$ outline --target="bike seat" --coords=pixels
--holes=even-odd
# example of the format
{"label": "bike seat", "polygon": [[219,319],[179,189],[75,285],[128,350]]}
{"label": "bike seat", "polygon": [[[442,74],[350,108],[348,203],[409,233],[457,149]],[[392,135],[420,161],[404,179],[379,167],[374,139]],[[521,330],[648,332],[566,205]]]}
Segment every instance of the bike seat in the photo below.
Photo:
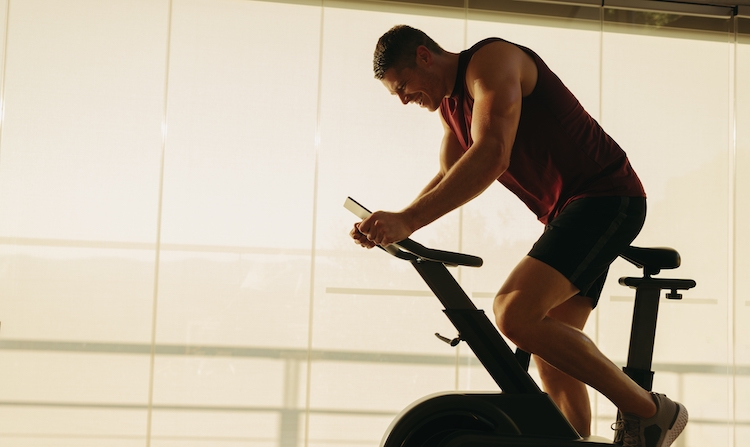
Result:
{"label": "bike seat", "polygon": [[680,266],[681,260],[679,253],[675,250],[667,247],[651,248],[645,248],[630,246],[623,251],[619,256],[640,268],[644,268],[651,273],[657,273],[662,269],[673,269]]}

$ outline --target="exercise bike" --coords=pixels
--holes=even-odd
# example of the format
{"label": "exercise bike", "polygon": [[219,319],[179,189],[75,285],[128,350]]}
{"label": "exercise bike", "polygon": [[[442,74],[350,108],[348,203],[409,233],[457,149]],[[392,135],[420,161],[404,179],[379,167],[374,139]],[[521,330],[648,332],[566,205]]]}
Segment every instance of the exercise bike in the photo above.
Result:
{"label": "exercise bike", "polygon": [[[381,248],[396,257],[411,263],[443,305],[445,314],[457,329],[459,335],[453,339],[438,337],[454,346],[464,340],[502,391],[498,393],[475,393],[449,392],[428,396],[411,404],[395,418],[382,439],[380,447],[527,447],[531,446],[574,447],[613,446],[606,438],[582,438],[551,399],[528,374],[530,355],[520,350],[512,351],[485,313],[476,307],[448,270],[447,266],[481,267],[483,260],[475,256],[427,248],[409,238],[396,244]],[[619,280],[620,284],[635,289],[635,304],[627,364],[622,370],[645,390],[651,390],[654,373],[651,369],[657,316],[661,290],[667,290],[667,299],[681,299],[680,291],[695,287],[695,281],[688,279],[651,278],[661,270],[677,268],[681,263],[678,252],[670,248],[642,248],[630,246],[620,256],[644,271],[642,277],[624,277]],[[344,206],[362,220],[372,213],[353,199],[347,198]]]}

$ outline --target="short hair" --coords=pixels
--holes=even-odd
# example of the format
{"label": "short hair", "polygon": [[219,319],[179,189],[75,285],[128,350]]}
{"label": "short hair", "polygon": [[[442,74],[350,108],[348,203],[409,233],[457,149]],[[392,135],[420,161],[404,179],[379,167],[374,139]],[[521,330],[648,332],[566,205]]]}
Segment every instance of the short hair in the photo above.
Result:
{"label": "short hair", "polygon": [[380,37],[377,43],[373,60],[373,68],[376,79],[382,80],[387,70],[394,67],[401,68],[410,68],[416,65],[416,50],[420,45],[424,45],[431,51],[437,54],[442,54],[444,51],[435,41],[422,31],[406,25],[396,25]]}

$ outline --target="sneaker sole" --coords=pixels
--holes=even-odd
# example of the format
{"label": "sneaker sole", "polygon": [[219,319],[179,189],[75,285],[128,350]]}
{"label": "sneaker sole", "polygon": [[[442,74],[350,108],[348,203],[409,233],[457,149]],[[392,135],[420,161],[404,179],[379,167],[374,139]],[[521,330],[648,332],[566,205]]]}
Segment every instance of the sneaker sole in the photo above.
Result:
{"label": "sneaker sole", "polygon": [[680,435],[687,424],[689,417],[687,409],[683,405],[676,403],[678,410],[674,421],[672,425],[666,434],[664,440],[659,446],[665,447],[669,447],[676,439]]}

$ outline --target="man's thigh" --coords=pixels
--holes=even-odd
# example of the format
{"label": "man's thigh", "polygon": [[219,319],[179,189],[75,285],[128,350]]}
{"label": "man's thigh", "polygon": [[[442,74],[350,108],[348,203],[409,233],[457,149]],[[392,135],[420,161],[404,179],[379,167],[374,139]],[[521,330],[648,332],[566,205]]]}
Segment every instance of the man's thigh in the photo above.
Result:
{"label": "man's thigh", "polygon": [[579,295],[575,295],[559,305],[551,309],[547,314],[547,316],[582,331],[593,309],[593,303],[590,297]]}
{"label": "man's thigh", "polygon": [[540,320],[546,316],[549,311],[559,306],[572,297],[577,295],[579,291],[567,278],[554,268],[532,257],[526,256],[519,263],[510,274],[499,291],[495,303],[496,314],[511,311],[514,319],[521,319]]}

